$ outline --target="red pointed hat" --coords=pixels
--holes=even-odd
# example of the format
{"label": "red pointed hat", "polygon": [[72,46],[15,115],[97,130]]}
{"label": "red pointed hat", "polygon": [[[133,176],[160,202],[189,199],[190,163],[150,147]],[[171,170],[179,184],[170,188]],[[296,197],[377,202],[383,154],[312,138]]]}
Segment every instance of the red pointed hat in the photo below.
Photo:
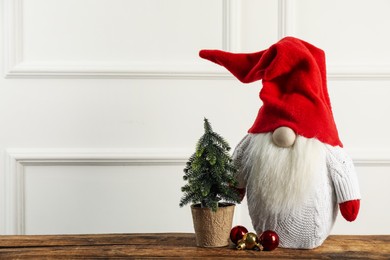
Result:
{"label": "red pointed hat", "polygon": [[290,127],[299,135],[309,138],[316,138],[322,142],[334,146],[342,146],[333,116],[327,88],[325,54],[322,50],[302,40],[292,37],[285,37],[268,49],[253,53],[233,53],[217,50],[200,50],[199,56],[223,66],[242,82],[247,83],[262,80],[263,87],[260,92],[260,98],[263,102],[253,126],[247,131],[250,133],[261,133],[272,132],[279,127],[284,126]]}

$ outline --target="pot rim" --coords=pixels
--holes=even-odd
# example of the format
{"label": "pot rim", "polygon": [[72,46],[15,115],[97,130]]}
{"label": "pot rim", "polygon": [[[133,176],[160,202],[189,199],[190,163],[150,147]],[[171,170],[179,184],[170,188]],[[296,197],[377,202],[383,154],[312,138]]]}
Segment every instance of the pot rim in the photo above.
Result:
{"label": "pot rim", "polygon": [[[223,208],[233,206],[237,205],[235,203],[225,202],[219,202],[218,204],[218,208]],[[192,208],[210,209],[212,208],[207,207],[203,208],[201,207],[201,203],[194,203],[196,204],[192,204],[191,207]]]}

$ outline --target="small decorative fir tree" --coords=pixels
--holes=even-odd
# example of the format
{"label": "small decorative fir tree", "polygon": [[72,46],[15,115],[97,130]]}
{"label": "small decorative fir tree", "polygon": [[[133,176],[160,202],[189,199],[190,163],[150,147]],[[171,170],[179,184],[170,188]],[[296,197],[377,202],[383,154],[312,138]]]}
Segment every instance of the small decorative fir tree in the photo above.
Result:
{"label": "small decorative fir tree", "polygon": [[184,174],[183,179],[189,182],[181,188],[184,195],[181,199],[180,206],[181,207],[191,202],[195,204],[200,203],[202,207],[211,208],[215,213],[221,200],[233,203],[240,203],[239,195],[236,188],[237,184],[235,176],[237,169],[231,157],[228,152],[230,148],[229,144],[220,135],[213,131],[210,124],[206,118],[204,120],[204,130],[205,132],[196,145],[196,151],[189,159],[184,170]]}

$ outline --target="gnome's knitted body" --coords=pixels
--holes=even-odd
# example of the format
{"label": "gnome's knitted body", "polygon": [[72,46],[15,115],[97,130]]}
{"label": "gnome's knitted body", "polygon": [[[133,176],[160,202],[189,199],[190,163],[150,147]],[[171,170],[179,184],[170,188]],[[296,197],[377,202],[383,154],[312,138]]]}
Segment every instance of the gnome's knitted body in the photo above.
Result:
{"label": "gnome's knitted body", "polygon": [[[233,157],[240,167],[240,171],[238,172],[239,188],[247,189],[248,206],[251,219],[255,230],[259,234],[266,230],[273,230],[279,235],[281,247],[290,248],[299,248],[310,249],[320,246],[328,236],[335,221],[338,211],[337,204],[360,198],[359,188],[352,160],[347,155],[342,148],[328,145],[323,146],[325,155],[324,166],[319,168],[324,172],[313,173],[319,175],[314,188],[314,193],[299,207],[292,212],[285,216],[275,215],[264,207],[259,206],[264,199],[260,190],[247,181],[251,179],[247,172],[243,169],[249,169],[251,165],[241,166],[246,160],[247,148],[255,134],[247,134],[236,148]],[[258,203],[253,203],[256,199]]]}
{"label": "gnome's knitted body", "polygon": [[225,67],[241,82],[246,83],[262,80],[262,88],[259,95],[263,102],[253,126],[248,130],[248,134],[235,149],[234,158],[239,167],[238,178],[242,194],[247,193],[249,211],[254,227],[258,234],[268,229],[276,231],[280,238],[280,246],[291,248],[313,248],[319,246],[328,236],[335,221],[339,206],[342,216],[349,221],[354,221],[358,214],[360,205],[360,196],[358,184],[352,160],[348,157],[343,149],[334,120],[327,88],[325,54],[322,50],[302,40],[292,37],[285,37],[268,49],[253,53],[233,53],[217,50],[201,50],[200,56]]}

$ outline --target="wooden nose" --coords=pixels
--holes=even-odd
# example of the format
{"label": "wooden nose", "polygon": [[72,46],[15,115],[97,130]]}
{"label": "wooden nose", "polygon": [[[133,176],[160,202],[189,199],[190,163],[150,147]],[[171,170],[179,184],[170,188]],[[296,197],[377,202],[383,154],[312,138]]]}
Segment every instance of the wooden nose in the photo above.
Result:
{"label": "wooden nose", "polygon": [[296,134],[295,133],[291,128],[287,127],[279,127],[273,132],[272,137],[274,144],[280,147],[286,148],[291,147],[294,143],[296,138]]}

